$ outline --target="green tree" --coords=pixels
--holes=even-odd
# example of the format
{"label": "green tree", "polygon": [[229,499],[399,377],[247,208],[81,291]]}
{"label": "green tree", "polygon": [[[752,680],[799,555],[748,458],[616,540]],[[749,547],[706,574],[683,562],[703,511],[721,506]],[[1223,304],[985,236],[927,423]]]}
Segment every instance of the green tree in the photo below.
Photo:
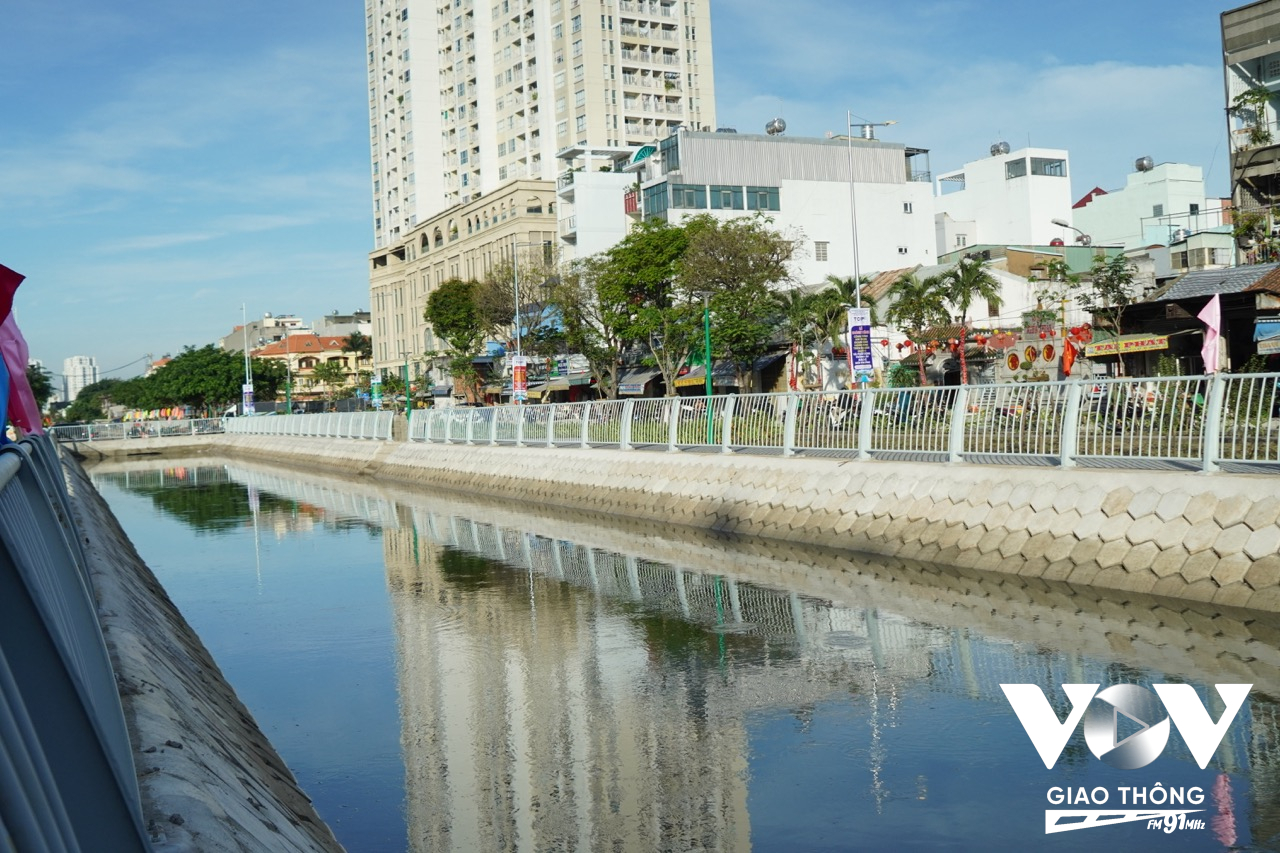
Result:
{"label": "green tree", "polygon": [[1079,297],[1080,304],[1094,316],[1095,325],[1101,324],[1107,326],[1117,335],[1123,334],[1123,312],[1136,300],[1133,291],[1133,282],[1138,268],[1124,254],[1117,254],[1110,257],[1096,257],[1090,270],[1091,280],[1082,290]]}
{"label": "green tree", "polygon": [[452,279],[443,283],[430,294],[423,316],[432,326],[436,335],[449,346],[449,365],[451,374],[471,390],[472,399],[479,399],[482,378],[472,361],[480,352],[487,330],[477,300],[477,282]]}
{"label": "green tree", "polygon": [[318,363],[311,372],[312,383],[323,385],[325,389],[325,397],[331,402],[346,388],[347,378],[347,369],[339,360],[330,360]]}
{"label": "green tree", "polygon": [[26,369],[26,377],[39,411],[43,411],[49,399],[53,396],[54,392],[52,373],[41,366],[29,363]]}
{"label": "green tree", "polygon": [[[962,328],[967,328],[969,324],[968,312],[971,305],[977,298],[985,299],[990,305],[999,307],[1000,284],[987,270],[983,262],[972,256],[965,256],[951,270],[943,274],[943,287],[946,292],[948,300],[959,309]],[[959,352],[962,384],[968,384],[967,362],[965,355],[966,348],[962,341]]]}
{"label": "green tree", "polygon": [[346,339],[341,350],[346,353],[353,353],[360,359],[367,360],[372,359],[373,353],[373,342],[371,338],[357,330],[351,333]]}
{"label": "green tree", "polygon": [[709,304],[714,317],[712,339],[714,356],[724,357],[733,364],[738,375],[738,388],[744,392],[751,390],[751,364],[768,349],[776,328],[771,319],[775,285],[789,280],[788,263],[794,255],[796,242],[781,235],[763,217],[740,217],[723,222],[705,213],[683,223],[689,241],[675,268],[684,296],[697,304],[700,292],[710,293]]}
{"label": "green tree", "polygon": [[617,286],[617,280],[604,275],[605,255],[596,255],[579,261],[571,266],[567,273],[552,289],[551,300],[557,307],[565,346],[570,351],[579,353],[586,358],[601,394],[608,399],[616,399],[624,353],[634,340],[626,335],[632,321],[632,314],[625,290]]}
{"label": "green tree", "polygon": [[220,410],[241,398],[241,386],[244,380],[244,366],[242,354],[238,352],[227,352],[212,344],[197,348],[188,346],[149,378],[152,385],[154,398],[161,405],[185,405],[207,415]]}
{"label": "green tree", "polygon": [[64,419],[70,421],[87,421],[100,420],[106,417],[106,409],[113,404],[112,393],[124,380],[109,378],[86,386],[78,393],[76,398],[64,411]]}
{"label": "green tree", "polygon": [[[889,288],[888,297],[892,299],[887,318],[917,342],[928,328],[948,322],[950,318],[947,309],[942,280],[938,275],[921,279],[914,272],[902,274]],[[921,386],[926,384],[923,358],[919,358],[918,363]]]}
{"label": "green tree", "polygon": [[597,270],[597,286],[611,304],[623,303],[629,307],[629,315],[620,319],[619,333],[625,338],[643,342],[653,363],[662,374],[668,396],[675,396],[675,379],[692,352],[702,345],[702,302],[677,284],[678,265],[688,246],[689,236],[685,228],[657,220],[646,220],[637,225],[624,239],[606,251]]}

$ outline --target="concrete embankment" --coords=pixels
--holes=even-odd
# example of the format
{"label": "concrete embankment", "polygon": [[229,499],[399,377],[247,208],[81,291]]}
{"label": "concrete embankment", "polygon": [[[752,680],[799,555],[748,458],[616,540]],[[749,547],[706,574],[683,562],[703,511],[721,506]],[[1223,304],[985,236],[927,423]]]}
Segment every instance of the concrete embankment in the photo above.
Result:
{"label": "concrete embankment", "polygon": [[212,851],[338,851],[342,849],[203,646],[134,549],[119,524],[78,465],[70,462],[66,467],[74,512],[84,544],[104,633],[116,674],[139,777],[144,819],[156,850]]}
{"label": "concrete embankment", "polygon": [[[190,453],[196,449],[297,467],[369,475],[408,484],[554,507],[573,508],[733,535],[809,543],[840,549],[1131,592],[1147,593],[1268,611],[1280,611],[1280,498],[1272,476],[1144,470],[1099,470],[939,464],[558,448],[521,448],[236,435],[197,437],[172,453]],[[160,439],[146,452],[169,452]]]}

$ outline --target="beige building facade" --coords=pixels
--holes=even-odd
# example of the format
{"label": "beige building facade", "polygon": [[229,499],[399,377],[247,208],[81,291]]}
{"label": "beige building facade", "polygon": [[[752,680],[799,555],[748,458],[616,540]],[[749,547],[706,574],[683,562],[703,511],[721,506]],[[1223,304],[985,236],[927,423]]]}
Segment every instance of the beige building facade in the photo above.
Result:
{"label": "beige building facade", "polygon": [[443,352],[447,345],[437,339],[423,316],[429,294],[444,281],[456,278],[466,280],[481,279],[516,256],[523,266],[531,255],[552,251],[556,240],[556,190],[552,181],[519,180],[509,182],[495,192],[438,214],[415,227],[393,245],[370,254],[370,276],[375,370],[399,372],[407,361],[412,380],[428,375],[433,353]]}
{"label": "beige building facade", "polygon": [[371,129],[371,170],[375,247],[392,248],[428,217],[489,195],[515,179],[554,180],[562,166],[555,154],[571,145],[632,146],[655,143],[678,126],[714,130],[715,116],[709,0],[365,0]]}

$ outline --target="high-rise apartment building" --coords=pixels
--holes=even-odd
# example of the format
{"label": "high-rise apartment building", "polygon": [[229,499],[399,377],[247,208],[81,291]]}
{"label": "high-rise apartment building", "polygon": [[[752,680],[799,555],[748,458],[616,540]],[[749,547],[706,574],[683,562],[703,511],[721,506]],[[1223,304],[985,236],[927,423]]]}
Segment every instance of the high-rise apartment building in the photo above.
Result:
{"label": "high-rise apartment building", "polygon": [[73,356],[63,360],[63,374],[65,398],[69,402],[73,402],[83,388],[99,381],[99,369],[95,358],[88,356]]}
{"label": "high-rise apartment building", "polygon": [[666,137],[675,126],[713,130],[715,118],[709,0],[366,0],[375,247],[391,247],[427,218],[480,197],[515,179],[555,179],[558,152],[572,145],[611,146],[644,145]]}

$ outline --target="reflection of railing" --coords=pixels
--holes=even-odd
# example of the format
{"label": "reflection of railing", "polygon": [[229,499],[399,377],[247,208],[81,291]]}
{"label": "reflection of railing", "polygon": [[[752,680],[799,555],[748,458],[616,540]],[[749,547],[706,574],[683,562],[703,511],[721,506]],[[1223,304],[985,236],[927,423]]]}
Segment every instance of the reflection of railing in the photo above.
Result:
{"label": "reflection of railing", "polygon": [[220,417],[207,419],[138,421],[59,426],[52,427],[48,432],[56,441],[94,441],[183,436],[223,432],[223,421]]}
{"label": "reflection of railing", "polygon": [[373,412],[327,413],[320,414],[240,418],[226,419],[225,432],[230,434],[281,435],[307,437],[390,440],[392,436],[392,424],[396,415],[390,411]]}
{"label": "reflection of railing", "polygon": [[0,625],[0,802],[4,802],[2,822],[18,849],[147,850],[132,752],[113,671],[96,612],[94,594],[55,449],[45,438],[30,438],[0,450],[0,551],[5,552],[0,574],[0,601],[6,603]]}
{"label": "reflection of railing", "polygon": [[723,452],[825,453],[867,458],[1106,467],[1167,467],[1206,470],[1280,471],[1280,374],[1216,375],[1209,377],[1175,377],[794,393],[733,395],[430,410],[413,420],[410,440],[449,443],[676,449],[714,449]]}

